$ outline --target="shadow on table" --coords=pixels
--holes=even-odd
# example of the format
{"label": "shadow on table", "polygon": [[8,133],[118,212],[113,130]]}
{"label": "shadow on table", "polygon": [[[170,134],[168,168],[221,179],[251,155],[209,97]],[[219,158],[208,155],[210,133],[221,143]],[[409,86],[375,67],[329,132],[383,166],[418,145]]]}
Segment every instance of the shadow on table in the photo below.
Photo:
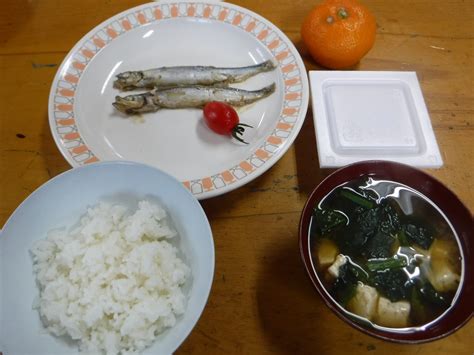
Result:
{"label": "shadow on table", "polygon": [[295,149],[295,154],[299,191],[304,194],[309,195],[314,188],[327,176],[335,170],[333,169],[321,169],[318,157],[316,138],[312,111],[309,106],[305,121],[297,138],[294,143]]}
{"label": "shadow on table", "polygon": [[267,255],[262,272],[259,279],[257,290],[257,299],[259,316],[265,336],[269,338],[273,351],[280,353],[303,353],[304,349],[317,351],[319,346],[326,346],[318,340],[318,334],[321,330],[321,322],[327,312],[323,303],[310,283],[304,272],[304,268],[299,256],[298,245],[295,240],[289,240],[283,247],[272,249],[273,254]]}
{"label": "shadow on table", "polygon": [[[306,274],[299,253],[295,235],[294,239],[290,238],[278,248],[271,249],[272,254],[267,255],[258,281],[257,292],[257,300],[259,316],[266,342],[271,344],[270,352],[285,354],[334,353],[334,346],[340,342],[347,342],[348,349],[359,350],[375,349],[374,341],[354,330],[336,317],[325,305],[311,284]],[[341,349],[340,345],[336,348]]]}

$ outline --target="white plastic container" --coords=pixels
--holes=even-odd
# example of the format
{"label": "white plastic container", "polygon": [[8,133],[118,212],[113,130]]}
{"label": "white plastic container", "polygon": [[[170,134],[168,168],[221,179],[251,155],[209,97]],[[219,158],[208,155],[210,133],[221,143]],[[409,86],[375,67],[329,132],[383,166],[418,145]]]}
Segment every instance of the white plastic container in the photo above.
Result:
{"label": "white plastic container", "polygon": [[443,163],[417,77],[415,72],[345,71],[309,71],[311,88],[313,115],[315,126],[320,166],[325,168],[343,166],[357,161],[377,159],[394,161],[420,167],[440,168]]}

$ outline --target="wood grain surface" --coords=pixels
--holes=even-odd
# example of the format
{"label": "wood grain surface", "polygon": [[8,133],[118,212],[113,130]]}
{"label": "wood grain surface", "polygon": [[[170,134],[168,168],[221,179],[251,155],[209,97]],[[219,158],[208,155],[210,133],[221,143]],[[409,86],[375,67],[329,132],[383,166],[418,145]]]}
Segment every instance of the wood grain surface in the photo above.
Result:
{"label": "wood grain surface", "polygon": [[[474,325],[472,321],[449,337],[423,345],[399,345],[372,338],[353,329],[340,320],[324,305],[307,278],[298,252],[297,233],[300,214],[305,201],[312,189],[332,171],[319,169],[311,108],[303,127],[292,148],[269,171],[245,186],[225,195],[201,202],[211,223],[216,247],[216,265],[214,283],[207,306],[196,327],[176,353],[181,354],[412,354],[474,354]],[[49,129],[47,108],[50,86],[58,66],[71,48],[84,34],[101,22],[121,11],[142,3],[135,0],[67,0],[7,0],[2,2],[0,16],[0,227],[28,195],[47,180],[70,168],[55,145]],[[474,1],[470,0],[390,0],[364,0],[375,15],[378,26],[375,46],[354,70],[404,70],[417,72],[444,162],[443,168],[424,170],[445,184],[457,194],[470,210],[474,211],[474,64],[473,59]],[[303,18],[318,1],[286,0],[261,1],[235,0],[235,4],[243,6],[265,17],[281,29],[294,43],[302,55],[308,70],[320,69],[311,59],[301,42],[299,31]]]}

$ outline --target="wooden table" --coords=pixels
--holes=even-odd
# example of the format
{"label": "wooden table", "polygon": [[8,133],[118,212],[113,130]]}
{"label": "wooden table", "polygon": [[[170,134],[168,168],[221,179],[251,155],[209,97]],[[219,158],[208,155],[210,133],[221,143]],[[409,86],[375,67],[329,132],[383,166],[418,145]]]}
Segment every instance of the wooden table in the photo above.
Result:
{"label": "wooden table", "polygon": [[[319,169],[311,110],[294,144],[278,163],[262,176],[245,186],[225,195],[201,202],[213,228],[216,250],[216,267],[213,287],[206,309],[195,328],[176,354],[308,354],[377,353],[472,354],[474,350],[474,325],[472,321],[456,333],[444,339],[423,345],[398,345],[375,339],[360,333],[338,319],[321,301],[306,276],[298,251],[297,230],[301,210],[309,192],[331,171]],[[49,130],[47,108],[50,85],[59,64],[73,45],[89,30],[116,13],[139,4],[140,0],[74,0],[64,1],[42,0],[9,0],[2,2],[0,20],[0,227],[21,202],[35,189],[52,177],[70,168],[57,149]],[[360,63],[359,70],[404,70],[417,72],[444,161],[444,166],[437,170],[426,170],[458,194],[470,210],[474,210],[474,68],[473,57],[474,1],[415,0],[409,4],[402,0],[365,0],[377,19],[378,26],[375,46]],[[308,70],[318,69],[301,44],[299,29],[303,18],[318,1],[287,0],[260,1],[236,0],[234,2],[262,15],[281,29],[296,45],[304,59]]]}

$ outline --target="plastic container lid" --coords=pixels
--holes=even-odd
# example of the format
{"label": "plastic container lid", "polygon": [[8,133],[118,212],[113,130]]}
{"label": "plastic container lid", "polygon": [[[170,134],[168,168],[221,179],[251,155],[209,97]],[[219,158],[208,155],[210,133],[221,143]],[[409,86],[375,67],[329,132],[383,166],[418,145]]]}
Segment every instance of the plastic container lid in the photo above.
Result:
{"label": "plastic container lid", "polygon": [[315,124],[320,167],[337,167],[364,160],[389,160],[420,167],[441,167],[443,163],[417,77],[415,72],[351,71],[309,71],[312,97],[313,116]]}

